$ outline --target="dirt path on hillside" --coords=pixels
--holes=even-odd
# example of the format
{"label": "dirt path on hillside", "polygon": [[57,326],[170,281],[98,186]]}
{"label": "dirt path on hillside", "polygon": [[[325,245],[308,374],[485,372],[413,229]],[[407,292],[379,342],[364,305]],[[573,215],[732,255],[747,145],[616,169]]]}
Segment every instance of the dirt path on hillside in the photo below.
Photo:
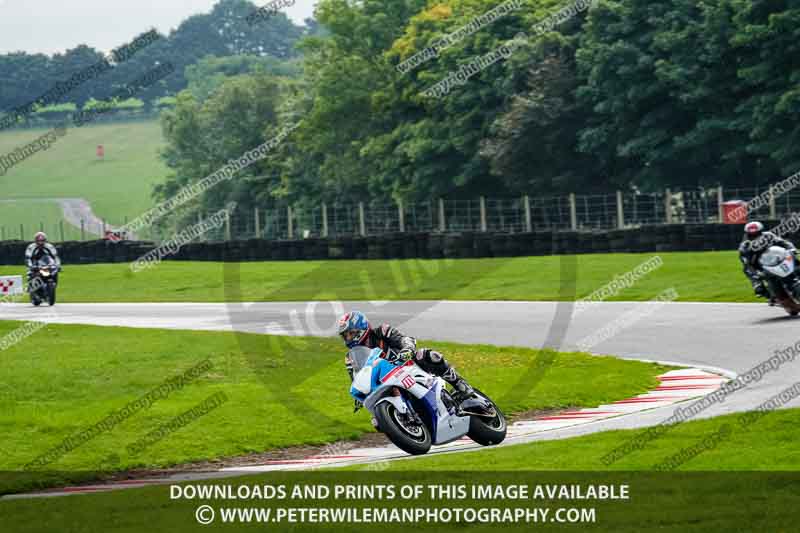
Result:
{"label": "dirt path on hillside", "polygon": [[[90,204],[86,199],[80,198],[20,198],[16,199],[1,200],[5,203],[24,202],[56,202],[59,206],[67,223],[80,230],[82,222],[87,236],[94,236],[103,237],[103,219],[96,215],[93,211]],[[112,231],[119,229],[119,228],[110,224],[106,223],[106,229]],[[135,235],[129,234],[129,239],[135,240]]]}

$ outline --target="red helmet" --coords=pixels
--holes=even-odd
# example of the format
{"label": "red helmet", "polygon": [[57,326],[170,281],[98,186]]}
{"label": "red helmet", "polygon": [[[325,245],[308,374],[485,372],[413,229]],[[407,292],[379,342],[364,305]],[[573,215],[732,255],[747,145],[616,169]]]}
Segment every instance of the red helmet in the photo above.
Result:
{"label": "red helmet", "polygon": [[764,230],[764,225],[760,222],[754,221],[745,225],[745,232],[746,236],[749,240],[753,240],[761,236]]}

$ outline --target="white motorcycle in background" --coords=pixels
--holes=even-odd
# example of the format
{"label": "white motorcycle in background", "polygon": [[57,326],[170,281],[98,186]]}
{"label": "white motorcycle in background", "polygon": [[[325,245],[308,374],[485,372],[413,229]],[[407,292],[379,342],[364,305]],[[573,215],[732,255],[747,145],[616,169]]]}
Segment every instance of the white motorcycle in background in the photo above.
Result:
{"label": "white motorcycle in background", "polygon": [[352,396],[363,403],[373,416],[373,425],[401,449],[412,455],[426,454],[433,445],[441,445],[458,439],[466,435],[477,443],[486,446],[498,444],[506,438],[507,425],[503,414],[487,396],[475,389],[475,396],[457,405],[445,385],[445,381],[426,372],[411,360],[400,364],[393,364],[382,357],[383,352],[380,348],[372,349],[359,345],[349,352],[354,371],[354,379],[350,391]]}
{"label": "white motorcycle in background", "polygon": [[800,280],[797,273],[797,261],[792,251],[779,246],[772,246],[759,257],[760,268],[759,278],[766,288],[772,298],[784,308],[786,312],[793,316],[800,314]]}

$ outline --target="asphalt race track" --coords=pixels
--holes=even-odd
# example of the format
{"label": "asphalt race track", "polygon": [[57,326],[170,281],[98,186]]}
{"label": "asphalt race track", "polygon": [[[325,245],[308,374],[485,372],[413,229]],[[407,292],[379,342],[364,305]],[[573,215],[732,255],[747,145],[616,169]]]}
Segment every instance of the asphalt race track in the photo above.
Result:
{"label": "asphalt race track", "polygon": [[[0,306],[0,320],[43,320],[56,323],[156,328],[238,331],[267,334],[332,336],[336,319],[346,309],[362,309],[373,321],[387,322],[418,338],[467,343],[483,343],[508,346],[543,347],[559,304],[548,302],[418,302],[413,302],[203,303],[127,304],[57,304],[53,309],[20,304]],[[582,340],[608,325],[623,322],[627,325],[590,349],[592,353],[675,363],[720,373],[729,377],[744,372],[770,357],[776,349],[783,349],[800,340],[800,319],[792,319],[780,309],[759,304],[668,303],[594,303],[568,320],[564,342],[555,347],[563,351],[575,350]],[[798,381],[800,361],[796,360],[786,364],[705,411],[701,416],[711,416],[751,409]],[[561,438],[602,430],[638,427],[660,423],[672,413],[668,407],[550,433],[546,438]],[[785,407],[796,407],[800,402],[795,399]]]}

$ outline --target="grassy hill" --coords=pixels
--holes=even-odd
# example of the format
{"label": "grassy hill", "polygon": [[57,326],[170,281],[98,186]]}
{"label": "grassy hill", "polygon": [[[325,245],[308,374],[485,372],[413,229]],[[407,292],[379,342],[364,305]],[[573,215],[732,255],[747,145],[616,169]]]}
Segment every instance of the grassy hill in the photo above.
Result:
{"label": "grassy hill", "polygon": [[[73,128],[47,151],[38,153],[9,170],[5,176],[0,177],[0,229],[5,225],[6,233],[18,238],[20,223],[24,224],[26,234],[36,230],[44,223],[45,230],[52,233],[62,219],[60,207],[49,199],[66,197],[85,198],[91,203],[94,213],[113,224],[122,224],[126,217],[133,219],[153,205],[150,195],[153,185],[164,180],[168,170],[157,154],[165,142],[158,121],[146,121],[92,125],[81,128]],[[47,130],[0,131],[0,154],[6,154],[30,142]],[[105,147],[105,160],[100,162],[96,156],[96,147],[101,144]],[[30,199],[47,199],[47,202],[31,202]]]}

